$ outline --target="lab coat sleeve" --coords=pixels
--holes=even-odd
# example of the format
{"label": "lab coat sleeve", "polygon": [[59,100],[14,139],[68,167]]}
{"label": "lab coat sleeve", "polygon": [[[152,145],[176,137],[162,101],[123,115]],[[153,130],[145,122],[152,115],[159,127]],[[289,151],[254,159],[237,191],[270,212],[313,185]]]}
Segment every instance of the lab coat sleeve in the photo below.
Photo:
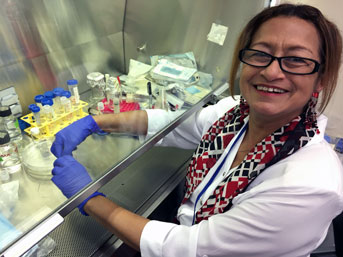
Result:
{"label": "lab coat sleeve", "polygon": [[[203,108],[192,115],[172,131],[159,142],[159,145],[166,146],[173,146],[186,149],[194,149],[199,143],[203,135],[213,123],[227,111],[236,105],[239,102],[231,97],[226,97],[214,105]],[[146,110],[148,117],[148,131],[146,140],[158,132],[183,113],[177,112],[169,112],[157,109],[155,110]],[[239,100],[239,97],[235,98]]]}
{"label": "lab coat sleeve", "polygon": [[168,257],[179,256],[188,257],[203,256],[220,257],[261,256],[265,257],[307,256],[309,252],[317,247],[323,238],[324,233],[328,228],[332,218],[339,213],[337,204],[339,200],[337,194],[326,190],[316,190],[300,188],[276,189],[259,193],[246,199],[225,213],[212,216],[209,220],[203,221],[196,225],[189,227],[182,225],[177,225],[156,221],[150,221],[145,227],[143,231],[140,244],[142,257]]}

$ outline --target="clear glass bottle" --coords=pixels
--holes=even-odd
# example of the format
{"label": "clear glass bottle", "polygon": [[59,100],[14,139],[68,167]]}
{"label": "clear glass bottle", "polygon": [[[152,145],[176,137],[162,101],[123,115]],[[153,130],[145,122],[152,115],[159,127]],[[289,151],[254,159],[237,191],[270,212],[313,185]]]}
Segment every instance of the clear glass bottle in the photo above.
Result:
{"label": "clear glass bottle", "polygon": [[18,121],[12,114],[10,107],[6,106],[1,106],[0,109],[0,124],[1,122],[0,130],[4,130],[8,132],[11,140],[14,141],[21,141],[22,139],[22,135],[21,131],[19,127]]}
{"label": "clear glass bottle", "polygon": [[96,103],[102,100],[105,96],[105,85],[104,76],[102,73],[98,72],[92,72],[87,75],[87,84],[90,86],[92,95],[90,101],[92,104]]}
{"label": "clear glass bottle", "polygon": [[0,131],[0,168],[2,171],[6,171],[10,174],[16,173],[17,172],[21,170],[21,161],[18,152],[17,145],[14,143],[12,143],[8,132],[6,131]]}

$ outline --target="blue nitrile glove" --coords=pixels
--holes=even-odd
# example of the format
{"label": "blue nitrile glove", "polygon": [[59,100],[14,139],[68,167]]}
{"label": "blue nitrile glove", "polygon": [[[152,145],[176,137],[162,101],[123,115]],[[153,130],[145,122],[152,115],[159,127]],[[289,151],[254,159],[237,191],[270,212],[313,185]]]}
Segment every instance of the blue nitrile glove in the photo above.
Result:
{"label": "blue nitrile glove", "polygon": [[[58,187],[67,198],[69,198],[81,190],[92,181],[92,180],[84,167],[70,155],[65,155],[55,160],[54,165],[52,172],[53,176],[51,180],[52,180],[54,184]],[[98,192],[95,192],[88,197],[78,206],[79,210],[83,215],[88,216],[88,214],[82,209],[88,200],[98,195],[106,196],[102,193]]]}
{"label": "blue nitrile glove", "polygon": [[58,187],[67,198],[71,197],[82,189],[92,181],[84,166],[83,166],[70,155],[64,155],[64,156],[57,158],[54,163],[54,167],[52,170],[52,176],[53,174],[52,180],[54,184]]}
{"label": "blue nitrile glove", "polygon": [[55,137],[55,141],[53,143],[51,148],[51,152],[58,158],[64,155],[71,155],[72,153],[80,143],[86,139],[89,135],[93,133],[101,130],[91,115],[89,115],[75,122],[58,132]]}
{"label": "blue nitrile glove", "polygon": [[85,199],[78,207],[79,210],[81,214],[85,216],[90,216],[84,211],[83,207],[84,209],[84,205],[88,202],[88,200],[96,196],[101,195],[105,197],[106,197],[103,193],[99,192],[95,191],[97,192],[95,192]]}

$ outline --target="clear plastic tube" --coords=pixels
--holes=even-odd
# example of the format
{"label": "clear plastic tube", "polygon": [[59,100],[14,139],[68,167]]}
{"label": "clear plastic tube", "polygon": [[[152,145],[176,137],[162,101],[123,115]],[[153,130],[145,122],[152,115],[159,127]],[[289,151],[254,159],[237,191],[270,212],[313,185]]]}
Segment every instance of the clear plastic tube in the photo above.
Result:
{"label": "clear plastic tube", "polygon": [[40,113],[40,109],[37,105],[33,104],[32,103],[29,107],[29,108],[31,111],[35,119],[36,124],[39,126],[41,125]]}
{"label": "clear plastic tube", "polygon": [[72,111],[72,106],[71,101],[67,98],[63,96],[62,98],[61,96],[61,104],[63,108],[65,115],[66,113],[65,120],[65,121],[70,122],[72,121],[73,114],[71,113]]}
{"label": "clear plastic tube", "polygon": [[102,102],[98,102],[97,107],[99,114],[103,114],[104,110],[104,103]]}
{"label": "clear plastic tube", "polygon": [[78,88],[78,80],[74,79],[72,79],[67,81],[68,88],[71,93],[71,99],[72,105],[79,105],[80,101],[80,98]]}
{"label": "clear plastic tube", "polygon": [[43,105],[43,110],[46,120],[49,122],[53,121],[54,117],[54,112],[52,106],[48,105]]}
{"label": "clear plastic tube", "polygon": [[63,112],[62,106],[61,105],[61,101],[60,99],[64,90],[63,88],[54,88],[52,92],[53,92],[54,97],[53,100],[55,112],[57,114],[62,114]]}

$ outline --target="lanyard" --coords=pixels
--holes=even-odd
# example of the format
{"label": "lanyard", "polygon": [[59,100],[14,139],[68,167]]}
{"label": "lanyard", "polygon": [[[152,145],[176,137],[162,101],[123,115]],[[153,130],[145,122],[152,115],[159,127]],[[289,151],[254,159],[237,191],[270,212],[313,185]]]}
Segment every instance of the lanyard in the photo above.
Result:
{"label": "lanyard", "polygon": [[199,200],[209,187],[212,183],[223,166],[232,149],[233,149],[236,144],[241,137],[244,132],[247,130],[248,121],[241,130],[238,135],[235,139],[229,150],[226,155],[218,166],[214,173],[208,182],[198,195],[194,204],[193,218],[192,225],[194,225],[196,214],[196,207]]}

